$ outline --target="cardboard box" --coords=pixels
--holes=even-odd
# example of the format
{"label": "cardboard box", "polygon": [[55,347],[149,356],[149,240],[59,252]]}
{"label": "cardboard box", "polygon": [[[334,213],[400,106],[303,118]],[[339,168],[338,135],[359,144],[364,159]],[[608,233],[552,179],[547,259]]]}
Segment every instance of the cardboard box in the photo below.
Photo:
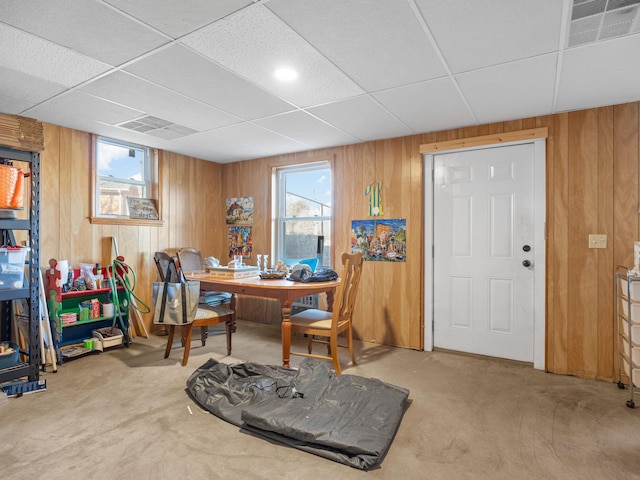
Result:
{"label": "cardboard box", "polygon": [[215,278],[224,279],[235,279],[246,278],[259,277],[260,271],[257,266],[248,266],[237,268],[221,267],[209,268],[207,269],[211,277]]}
{"label": "cardboard box", "polygon": [[90,316],[95,319],[100,317],[100,303],[98,299],[92,299],[91,302],[91,311]]}

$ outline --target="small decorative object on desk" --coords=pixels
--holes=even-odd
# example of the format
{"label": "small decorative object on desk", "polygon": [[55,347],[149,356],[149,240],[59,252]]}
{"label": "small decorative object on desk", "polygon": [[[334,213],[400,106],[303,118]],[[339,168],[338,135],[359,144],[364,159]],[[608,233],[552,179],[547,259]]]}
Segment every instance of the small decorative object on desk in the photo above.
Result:
{"label": "small decorative object on desk", "polygon": [[282,279],[286,277],[286,273],[284,272],[261,272],[260,274],[260,278],[263,279],[267,279],[271,280],[278,279]]}
{"label": "small decorative object on desk", "polygon": [[263,257],[264,262],[264,266],[263,271],[268,271],[269,269],[269,264],[268,259],[269,261],[269,256],[268,254],[264,254]]}
{"label": "small decorative object on desk", "polygon": [[262,270],[262,256],[261,254],[257,254],[256,259],[257,257],[257,266],[259,270]]}

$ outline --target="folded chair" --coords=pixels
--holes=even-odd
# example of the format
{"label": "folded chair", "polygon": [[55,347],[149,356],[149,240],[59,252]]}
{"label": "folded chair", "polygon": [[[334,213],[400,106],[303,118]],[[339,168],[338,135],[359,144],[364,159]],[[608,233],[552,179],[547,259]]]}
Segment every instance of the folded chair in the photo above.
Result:
{"label": "folded chair", "polygon": [[[362,256],[359,252],[355,254],[342,253],[342,260],[343,267],[340,284],[336,291],[332,312],[315,309],[308,309],[291,316],[291,332],[307,335],[308,339],[307,353],[290,351],[290,354],[322,359],[332,360],[336,373],[341,375],[341,370],[338,353],[338,347],[348,348],[351,356],[352,364],[356,364],[353,347],[352,316],[357,294],[363,263]],[[319,341],[319,336],[323,340],[319,342],[329,345],[328,355],[312,354],[312,344]],[[346,337],[346,345],[338,344],[338,336],[344,333]]]}
{"label": "folded chair", "polygon": [[[225,322],[226,337],[227,341],[227,355],[231,355],[232,343],[232,334],[236,328],[236,321],[235,310],[236,298],[234,294],[231,299],[230,304],[228,308],[222,306],[212,307],[205,305],[199,305],[196,314],[195,320],[191,323],[180,326],[181,330],[181,343],[184,348],[182,366],[187,365],[190,350],[192,335],[192,331],[194,327],[200,327],[202,346],[205,346],[208,335],[208,326]],[[176,325],[168,325],[168,338],[164,358],[168,358],[172,349],[174,336]],[[178,277],[182,278],[193,270],[183,270],[182,265],[181,250],[178,254],[178,263],[180,268],[177,272]],[[171,257],[165,252],[156,252],[156,256],[159,257],[161,263],[165,261],[168,263]],[[188,254],[184,255],[186,265],[191,266]],[[198,270],[202,270],[202,263],[200,263]],[[164,277],[160,279],[164,282]]]}

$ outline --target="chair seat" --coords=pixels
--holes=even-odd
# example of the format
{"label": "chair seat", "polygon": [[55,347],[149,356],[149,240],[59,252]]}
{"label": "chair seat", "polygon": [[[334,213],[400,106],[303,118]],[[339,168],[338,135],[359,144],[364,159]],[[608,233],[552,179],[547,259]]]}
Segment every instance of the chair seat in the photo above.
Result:
{"label": "chair seat", "polygon": [[204,320],[231,315],[235,312],[234,311],[224,307],[219,306],[215,307],[198,307],[194,321]]}
{"label": "chair seat", "polygon": [[290,317],[292,326],[298,326],[329,330],[331,327],[333,313],[327,311],[315,309],[308,309]]}

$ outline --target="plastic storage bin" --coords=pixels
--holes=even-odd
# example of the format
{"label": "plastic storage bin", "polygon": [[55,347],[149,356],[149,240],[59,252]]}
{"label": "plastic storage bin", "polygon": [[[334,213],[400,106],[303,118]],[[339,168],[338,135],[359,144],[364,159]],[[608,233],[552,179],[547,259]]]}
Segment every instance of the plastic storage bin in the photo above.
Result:
{"label": "plastic storage bin", "polygon": [[23,288],[23,285],[26,254],[30,249],[27,247],[2,247],[0,250],[0,289],[18,289]]}
{"label": "plastic storage bin", "polygon": [[18,363],[19,357],[19,346],[12,342],[1,342],[0,344],[7,348],[13,349],[13,351],[6,351],[0,354],[0,369],[9,368],[13,367]]}
{"label": "plastic storage bin", "polygon": [[102,346],[102,349],[118,345],[122,345],[124,336],[123,332],[118,328],[106,327],[104,328],[92,330],[93,337],[99,340]]}

